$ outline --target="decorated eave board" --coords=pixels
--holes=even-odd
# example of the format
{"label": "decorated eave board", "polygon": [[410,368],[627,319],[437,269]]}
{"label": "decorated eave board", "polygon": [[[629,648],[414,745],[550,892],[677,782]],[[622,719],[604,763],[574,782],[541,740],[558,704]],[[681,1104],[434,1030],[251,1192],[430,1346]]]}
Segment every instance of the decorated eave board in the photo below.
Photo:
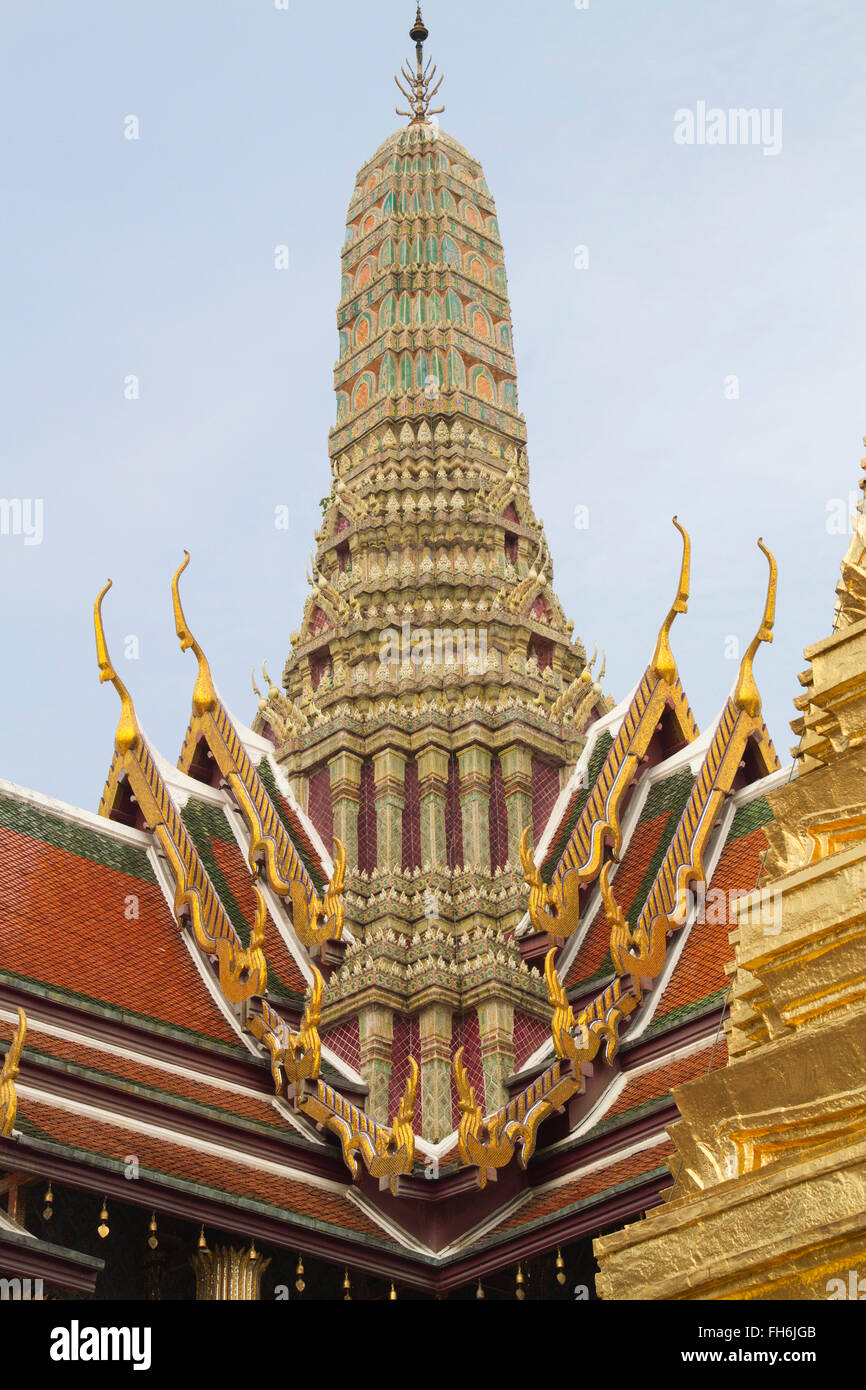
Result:
{"label": "decorated eave board", "polygon": [[[114,685],[122,707],[99,817],[0,784],[4,943],[0,963],[0,1037],[9,1045],[0,1085],[0,1163],[171,1212],[440,1291],[647,1209],[669,1184],[671,1087],[726,1061],[721,1025],[727,992],[729,916],[695,906],[753,890],[759,883],[769,809],[763,795],[783,774],[762,719],[752,665],[759,643],[772,640],[775,561],[761,625],[715,727],[698,734],[669,646],[671,625],[687,607],[689,546],[685,532],[678,594],[646,671],[630,699],[597,721],[535,853],[523,842],[530,911],[517,933],[520,950],[547,990],[550,1034],[510,1083],[511,1102],[485,1115],[458,1050],[452,1064],[460,1125],[436,1146],[413,1130],[418,1071],[415,1060],[388,1126],[367,1118],[365,1079],[320,1037],[323,990],[352,935],[341,895],[345,862],[338,841],[332,858],[292,794],[266,740],[235,723],[219,696],[203,652],[187,625],[180,596],[181,565],[171,587],[177,635],[197,661],[191,718],[177,768],[153,751],[108,654],[100,593],[94,612],[100,680]],[[141,1159],[140,1182],[124,1182],[123,1158],[133,1152]]]}

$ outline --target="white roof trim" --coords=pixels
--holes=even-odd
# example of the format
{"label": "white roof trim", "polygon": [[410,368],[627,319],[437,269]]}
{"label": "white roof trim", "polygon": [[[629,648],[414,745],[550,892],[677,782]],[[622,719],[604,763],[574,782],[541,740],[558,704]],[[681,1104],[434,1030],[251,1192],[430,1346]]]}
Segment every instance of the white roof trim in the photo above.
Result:
{"label": "white roof trim", "polygon": [[[224,1091],[230,1095],[243,1096],[272,1106],[308,1140],[324,1147],[326,1142],[313,1126],[302,1120],[281,1098],[261,1093],[251,1088],[192,1068],[169,1062],[162,1057],[132,1048],[105,1042],[88,1034],[39,1019],[30,1018],[28,1022],[29,1036],[41,1033],[141,1065],[147,1066],[190,1081]],[[0,1021],[14,1023],[18,1014],[0,1005]],[[178,1102],[189,1098],[178,1096]]]}
{"label": "white roof trim", "polygon": [[117,823],[90,811],[68,804],[0,778],[0,795],[8,796],[67,822],[96,832],[138,848],[147,849],[151,842],[151,834]]}
{"label": "white roof trim", "polygon": [[222,1158],[244,1167],[266,1172],[343,1197],[348,1195],[346,1186],[259,1155],[252,1155],[228,1142],[217,1144],[197,1136],[190,1136],[156,1123],[117,1113],[105,1108],[42,1090],[30,1083],[23,1085],[19,1082],[18,1089],[20,1095],[59,1110],[157,1138],[180,1147]]}

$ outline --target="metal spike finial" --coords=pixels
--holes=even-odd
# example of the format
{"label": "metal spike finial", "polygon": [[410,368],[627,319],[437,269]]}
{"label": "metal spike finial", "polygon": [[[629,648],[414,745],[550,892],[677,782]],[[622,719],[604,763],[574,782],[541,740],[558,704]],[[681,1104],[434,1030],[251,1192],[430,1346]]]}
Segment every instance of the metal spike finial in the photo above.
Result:
{"label": "metal spike finial", "polygon": [[401,70],[402,81],[395,75],[395,83],[409,105],[408,111],[396,107],[397,114],[407,117],[411,125],[425,125],[430,123],[428,118],[443,113],[444,107],[432,108],[431,103],[441,87],[445,77],[437,77],[437,68],[429,60],[425,68],[423,54],[423,45],[430,34],[424,23],[419,3],[415,21],[409,35],[416,47],[416,70],[413,74],[408,62],[404,64]]}
{"label": "metal spike finial", "polygon": [[424,24],[420,5],[418,3],[415,22],[410,32],[409,37],[417,44],[423,44],[429,36],[429,32]]}

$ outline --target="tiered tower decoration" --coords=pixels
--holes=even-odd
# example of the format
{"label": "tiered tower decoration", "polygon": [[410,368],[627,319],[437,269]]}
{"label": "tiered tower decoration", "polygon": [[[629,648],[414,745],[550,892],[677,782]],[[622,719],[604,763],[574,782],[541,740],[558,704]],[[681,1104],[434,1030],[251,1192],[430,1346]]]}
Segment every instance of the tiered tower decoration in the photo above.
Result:
{"label": "tiered tower decoration", "polygon": [[346,909],[351,944],[325,995],[322,1036],[358,1065],[370,1088],[368,1114],[385,1120],[408,1074],[410,1054],[420,1056],[422,1134],[435,1143],[453,1131],[459,1116],[451,1079],[453,1055],[461,1044],[471,1080],[489,1110],[507,1099],[506,1080],[549,1030],[549,1005],[542,975],[527,968],[513,936],[527,906],[518,845],[527,826],[539,836],[582,746],[584,726],[609,706],[552,588],[553,570],[543,525],[530,504],[525,422],[519,411],[509,299],[496,210],[479,163],[439,128],[431,105],[442,81],[422,54],[428,34],[419,11],[412,32],[417,62],[402,73],[409,124],[387,139],[358,175],[348,214],[338,321],[337,422],[330,439],[332,484],[309,575],[311,590],[282,680],[260,703],[257,728],[273,739],[280,763],[327,845],[335,835],[345,845],[348,869]]}

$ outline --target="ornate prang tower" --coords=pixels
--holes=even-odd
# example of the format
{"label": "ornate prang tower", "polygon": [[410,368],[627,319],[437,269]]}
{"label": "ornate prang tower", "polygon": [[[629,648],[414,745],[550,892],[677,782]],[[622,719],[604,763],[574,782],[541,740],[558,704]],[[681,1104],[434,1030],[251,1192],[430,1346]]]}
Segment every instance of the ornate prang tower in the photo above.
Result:
{"label": "ornate prang tower", "polygon": [[461,1044],[470,1079],[487,1112],[507,1100],[506,1080],[549,1034],[550,1010],[543,978],[524,961],[515,935],[527,905],[518,844],[526,827],[538,838],[582,746],[586,723],[608,708],[552,587],[552,565],[543,527],[530,504],[525,422],[519,410],[507,281],[495,207],[479,163],[435,122],[436,69],[422,58],[427,32],[419,11],[410,34],[418,56],[396,81],[408,103],[409,123],[386,140],[358,174],[348,213],[338,320],[337,421],[330,438],[332,485],[312,564],[311,590],[279,690],[261,701],[257,728],[270,735],[293,788],[328,846],[336,835],[346,846],[348,948],[326,991],[322,1039],[359,1069],[369,1086],[368,1114],[385,1123],[405,1083],[412,1053],[421,1063],[420,1132],[435,1143],[453,1132],[459,1117],[451,1076],[453,1054]]}

